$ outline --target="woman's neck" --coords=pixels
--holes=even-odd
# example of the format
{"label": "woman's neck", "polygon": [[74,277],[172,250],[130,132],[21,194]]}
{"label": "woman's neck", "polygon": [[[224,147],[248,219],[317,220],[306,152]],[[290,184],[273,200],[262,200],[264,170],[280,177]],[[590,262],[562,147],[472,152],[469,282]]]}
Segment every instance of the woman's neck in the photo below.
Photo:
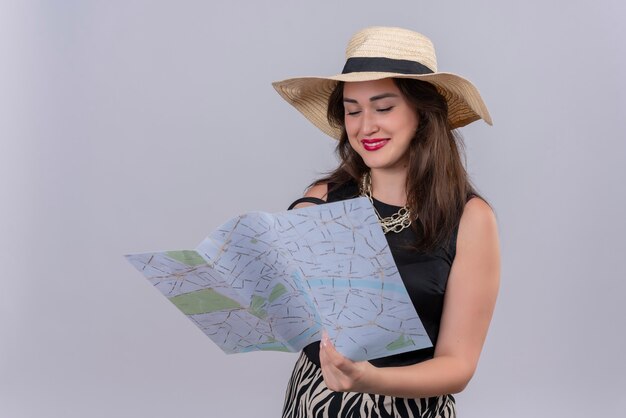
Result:
{"label": "woman's neck", "polygon": [[372,196],[379,201],[396,206],[405,206],[407,199],[406,186],[407,169],[391,170],[382,170],[372,169],[371,172]]}

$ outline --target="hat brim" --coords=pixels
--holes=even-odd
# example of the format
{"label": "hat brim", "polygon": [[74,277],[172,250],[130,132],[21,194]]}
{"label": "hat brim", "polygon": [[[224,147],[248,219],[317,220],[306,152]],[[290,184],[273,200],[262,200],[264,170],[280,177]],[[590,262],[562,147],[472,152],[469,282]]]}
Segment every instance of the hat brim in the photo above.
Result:
{"label": "hat brim", "polygon": [[452,129],[459,128],[480,119],[492,126],[492,122],[489,112],[476,87],[468,80],[456,74],[443,72],[428,74],[403,74],[383,72],[356,72],[326,77],[304,77],[292,78],[272,83],[277,92],[317,127],[332,138],[339,139],[341,135],[341,129],[330,125],[327,119],[327,106],[329,97],[338,81],[349,82],[369,81],[389,78],[404,78],[421,80],[433,84],[446,100],[448,104],[448,118]]}

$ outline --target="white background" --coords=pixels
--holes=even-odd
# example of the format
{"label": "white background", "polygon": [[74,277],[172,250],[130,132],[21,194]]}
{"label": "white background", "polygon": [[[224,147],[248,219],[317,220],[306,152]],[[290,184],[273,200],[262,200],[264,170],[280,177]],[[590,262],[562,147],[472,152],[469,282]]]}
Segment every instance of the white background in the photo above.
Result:
{"label": "white background", "polygon": [[0,417],[279,417],[286,383],[296,354],[260,353],[226,356],[138,274],[121,256],[131,252],[191,248],[226,219],[249,210],[283,210],[318,174],[335,166],[333,143],[275,94],[269,82],[299,75],[332,75],[342,70],[344,46],[355,31],[370,25],[403,26],[429,35],[437,48],[440,70],[463,74],[477,85],[492,112],[494,127],[478,122],[464,129],[469,173],[498,213],[502,248],[502,286],[494,318],[477,373],[467,389],[456,398],[462,417],[566,417],[619,416],[626,405],[625,276],[623,268],[626,198],[623,180],[626,176],[625,113],[626,7],[622,1],[327,1],[217,2],[201,1],[1,1],[0,10]]}

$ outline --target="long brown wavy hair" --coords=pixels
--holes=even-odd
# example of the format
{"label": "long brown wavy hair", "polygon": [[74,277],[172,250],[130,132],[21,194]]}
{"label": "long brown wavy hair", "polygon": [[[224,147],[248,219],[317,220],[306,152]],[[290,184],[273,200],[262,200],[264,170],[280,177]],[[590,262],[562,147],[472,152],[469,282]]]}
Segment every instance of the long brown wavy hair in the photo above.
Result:
{"label": "long brown wavy hair", "polygon": [[[451,129],[448,120],[448,107],[445,99],[432,84],[418,80],[393,78],[393,80],[403,95],[414,108],[419,118],[419,124],[415,136],[409,146],[409,167],[406,181],[407,203],[414,217],[412,226],[422,238],[416,245],[417,249],[424,251],[433,250],[449,240],[459,223],[466,202],[473,196],[478,196],[469,179],[461,158],[464,149],[461,137]],[[369,170],[357,152],[353,150],[349,142],[344,124],[345,112],[343,102],[343,82],[338,82],[329,99],[327,114],[330,124],[341,129],[342,133],[335,151],[340,159],[339,167],[321,179],[316,180],[313,184],[330,183],[331,191],[350,181],[359,182],[365,172]]]}

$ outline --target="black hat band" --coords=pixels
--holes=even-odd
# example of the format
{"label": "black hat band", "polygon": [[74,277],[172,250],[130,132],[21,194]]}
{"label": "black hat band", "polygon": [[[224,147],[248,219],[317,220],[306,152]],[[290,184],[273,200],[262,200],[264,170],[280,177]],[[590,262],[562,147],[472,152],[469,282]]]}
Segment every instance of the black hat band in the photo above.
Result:
{"label": "black hat band", "polygon": [[361,72],[384,72],[404,74],[430,74],[434,72],[431,69],[424,65],[418,62],[406,60],[393,59],[381,57],[354,57],[348,59],[342,71],[342,74]]}

